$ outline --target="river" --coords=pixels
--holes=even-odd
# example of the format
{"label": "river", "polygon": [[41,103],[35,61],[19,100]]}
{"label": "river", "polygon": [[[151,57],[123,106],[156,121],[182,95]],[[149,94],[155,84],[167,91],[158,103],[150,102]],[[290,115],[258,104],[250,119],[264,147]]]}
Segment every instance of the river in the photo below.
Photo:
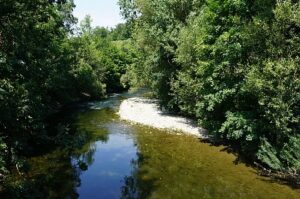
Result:
{"label": "river", "polygon": [[86,103],[56,116],[56,131],[67,131],[68,136],[55,137],[58,141],[64,143],[64,147],[60,146],[50,150],[41,149],[41,153],[29,159],[30,170],[26,176],[22,178],[22,183],[26,185],[30,193],[20,193],[25,198],[79,198],[86,199],[101,198],[105,199],[116,198],[133,198],[190,199],[194,198],[203,199],[287,199],[300,198],[300,191],[258,175],[256,170],[237,161],[237,157],[231,153],[223,146],[213,146],[192,136],[179,135],[143,126],[135,125],[120,120],[117,113],[121,100],[136,94],[127,93],[120,95],[114,95],[104,101]]}

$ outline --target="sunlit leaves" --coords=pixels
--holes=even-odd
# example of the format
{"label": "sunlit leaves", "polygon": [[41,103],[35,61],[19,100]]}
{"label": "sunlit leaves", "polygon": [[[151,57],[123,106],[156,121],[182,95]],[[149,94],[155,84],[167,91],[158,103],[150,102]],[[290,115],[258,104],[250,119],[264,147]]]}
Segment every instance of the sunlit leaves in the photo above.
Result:
{"label": "sunlit leaves", "polygon": [[[144,75],[149,84],[166,103],[170,108],[177,109],[183,114],[198,118],[200,124],[209,129],[211,133],[239,146],[244,154],[250,157],[259,159],[261,163],[274,169],[281,170],[287,169],[299,171],[298,150],[300,92],[299,88],[300,16],[300,4],[295,1],[288,0],[284,1],[261,0],[257,1],[237,0],[230,0],[222,1],[218,0],[194,1],[179,1],[175,0],[161,1],[136,0],[130,2],[135,4],[140,15],[135,18],[136,25],[134,37],[139,48],[143,50],[143,59],[139,67],[145,71]],[[124,7],[129,11],[130,7]]]}

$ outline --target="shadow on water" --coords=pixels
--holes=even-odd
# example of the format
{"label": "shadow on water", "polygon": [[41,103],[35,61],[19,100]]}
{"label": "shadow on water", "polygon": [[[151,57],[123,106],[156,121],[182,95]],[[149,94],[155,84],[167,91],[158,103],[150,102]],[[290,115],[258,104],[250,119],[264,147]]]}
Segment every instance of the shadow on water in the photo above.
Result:
{"label": "shadow on water", "polygon": [[142,154],[138,152],[137,155],[137,159],[133,159],[131,160],[131,164],[132,170],[130,175],[124,177],[124,186],[122,186],[121,191],[121,199],[138,199],[142,198],[144,199],[148,198],[155,189],[155,182],[159,179],[155,178],[148,178],[148,171],[143,170],[139,169],[142,168],[143,164],[147,164],[147,159],[149,159]]}
{"label": "shadow on water", "polygon": [[89,167],[95,163],[95,155],[98,145],[106,144],[109,139],[109,133],[113,133],[114,129],[109,130],[107,124],[118,119],[115,113],[123,99],[146,92],[146,90],[138,90],[134,92],[119,94],[112,94],[107,100],[75,104],[66,107],[61,111],[50,116],[47,121],[47,134],[51,137],[45,141],[37,143],[32,143],[28,157],[24,160],[26,164],[26,169],[22,170],[22,174],[16,171],[13,174],[9,179],[6,179],[5,188],[0,194],[0,198],[79,198],[79,188],[82,184],[81,175],[89,170]]}
{"label": "shadow on water", "polygon": [[220,153],[221,152],[226,152],[229,154],[234,154],[235,158],[232,163],[236,165],[240,164],[244,164],[248,167],[253,167],[257,170],[252,172],[256,175],[267,177],[268,178],[262,179],[262,180],[266,182],[279,184],[288,186],[296,190],[300,190],[300,175],[296,175],[279,172],[273,172],[258,163],[254,162],[253,164],[254,156],[253,158],[245,157],[245,154],[242,154],[241,151],[240,146],[220,140],[210,139],[197,139],[202,143],[209,144],[210,146],[215,147],[221,147]]}
{"label": "shadow on water", "polygon": [[68,108],[64,111],[53,116],[50,121],[48,130],[52,132],[52,138],[48,143],[39,145],[34,155],[27,158],[28,167],[26,172],[22,175],[17,173],[7,180],[7,186],[0,198],[50,199],[97,198],[147,199],[154,198],[172,199],[177,198],[238,199],[271,198],[275,199],[288,198],[299,198],[300,193],[288,187],[270,181],[266,178],[256,175],[255,170],[242,164],[235,164],[236,157],[230,149],[201,142],[193,137],[169,133],[165,131],[137,125],[133,125],[119,120],[116,112],[123,98],[138,96],[140,92],[112,96],[107,100],[76,105]]}
{"label": "shadow on water", "polygon": [[122,198],[181,198],[210,198],[217,199],[230,198],[234,199],[238,198],[247,199],[258,198],[267,199],[272,198],[276,199],[291,198],[299,198],[300,193],[293,190],[289,187],[266,181],[268,178],[257,175],[256,170],[247,166],[243,163],[237,164],[235,155],[227,150],[230,150],[223,146],[213,146],[209,144],[200,142],[192,136],[169,134],[164,131],[141,126],[135,126],[135,133],[133,135],[138,152],[136,158],[131,161],[131,173],[124,178],[124,184],[122,187]]}
{"label": "shadow on water", "polygon": [[109,138],[108,131],[102,125],[115,117],[114,111],[109,108],[105,108],[101,110],[96,110],[86,105],[70,109],[66,109],[61,112],[54,114],[48,121],[47,131],[50,138],[46,141],[36,144],[33,148],[33,150],[25,161],[26,168],[21,170],[22,174],[17,171],[14,172],[12,176],[6,179],[4,192],[0,193],[0,198],[26,198],[30,199],[51,198],[78,198],[77,188],[81,185],[80,175],[87,170],[89,166],[93,164],[95,155],[97,148],[95,141],[99,141],[103,143],[107,142]]}

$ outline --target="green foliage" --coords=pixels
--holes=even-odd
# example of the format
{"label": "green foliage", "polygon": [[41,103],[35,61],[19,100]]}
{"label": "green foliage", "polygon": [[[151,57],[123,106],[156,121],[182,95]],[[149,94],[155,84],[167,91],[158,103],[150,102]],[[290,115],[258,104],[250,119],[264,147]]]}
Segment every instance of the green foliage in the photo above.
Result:
{"label": "green foliage", "polygon": [[[170,99],[169,91],[170,89],[170,82],[178,66],[174,61],[177,39],[178,41],[178,34],[181,27],[186,23],[185,18],[192,10],[194,4],[196,8],[201,3],[198,1],[180,1],[176,0],[172,1],[164,1],[160,0],[148,1],[144,0],[138,1],[128,1],[124,0],[119,2],[123,15],[128,19],[128,23],[133,23],[133,36],[140,52],[140,57],[144,60],[137,62],[131,66],[131,70],[135,71],[139,73],[140,84],[146,84],[150,86],[163,101],[166,105]],[[133,78],[135,82],[137,78]]]}
{"label": "green foliage", "polygon": [[1,176],[8,173],[6,162],[4,157],[6,156],[7,150],[7,146],[3,140],[2,139],[1,137],[0,140],[0,183],[3,179],[3,176]]}
{"label": "green foliage", "polygon": [[271,168],[273,169],[280,170],[282,169],[282,164],[280,160],[278,158],[278,153],[277,151],[266,138],[262,138],[259,149],[257,153],[257,158],[261,161],[266,164]]}
{"label": "green foliage", "polygon": [[43,1],[39,0],[31,1],[1,1],[0,22],[0,105],[0,128],[1,146],[5,146],[5,150],[1,152],[1,160],[5,162],[6,169],[11,168],[18,163],[18,155],[30,153],[32,147],[45,137],[44,125],[42,121],[53,108],[59,102],[58,98],[52,95],[53,91],[47,82],[54,82],[57,77],[51,75],[56,74],[62,75],[66,73],[61,68],[62,63],[64,65],[61,45],[71,30],[74,19],[71,14],[73,7],[72,1]]}
{"label": "green foliage", "polygon": [[299,171],[300,167],[300,163],[299,158],[300,160],[300,154],[298,153],[300,150],[300,139],[299,135],[294,137],[292,136],[290,137],[287,143],[285,143],[282,149],[279,154],[280,155],[280,159],[283,160],[284,164],[288,166],[288,168],[292,170],[292,172],[296,172]]}
{"label": "green foliage", "polygon": [[15,171],[27,164],[23,162],[22,156],[30,156],[36,147],[42,146],[52,140],[54,135],[47,131],[47,118],[61,107],[65,105],[83,100],[100,99],[105,97],[107,92],[116,92],[124,90],[120,80],[122,75],[126,73],[127,65],[132,63],[132,59],[135,55],[134,51],[129,52],[125,51],[126,47],[119,48],[114,42],[120,39],[125,40],[130,38],[125,25],[119,25],[116,29],[96,28],[91,28],[91,19],[88,15],[81,23],[80,31],[75,34],[73,28],[76,21],[72,14],[74,4],[72,0],[53,0],[49,1],[41,0],[26,1],[22,0],[8,0],[0,2],[0,150],[0,178],[8,172]]}
{"label": "green foliage", "polygon": [[75,68],[72,72],[72,76],[74,76],[76,83],[76,88],[80,91],[81,91],[83,95],[90,96],[92,96],[96,98],[101,98],[104,94],[104,87],[97,79],[97,77],[93,70],[93,69],[89,64],[85,63],[83,61],[79,63],[79,67]]}
{"label": "green foliage", "polygon": [[[96,85],[98,85],[98,91],[103,91],[108,93],[117,92],[123,91],[125,89],[121,82],[121,76],[126,73],[127,66],[131,64],[136,53],[132,49],[130,45],[129,34],[124,32],[128,32],[125,24],[120,24],[115,28],[110,30],[103,28],[98,27],[94,28],[90,28],[91,20],[87,15],[87,17],[82,24],[81,22],[82,35],[77,37],[73,38],[74,49],[78,49],[76,53],[76,58],[82,64],[80,65],[85,65],[85,69],[89,65],[90,67],[91,79],[95,79]],[[89,84],[83,83],[85,85]]]}
{"label": "green foliage", "polygon": [[217,137],[239,146],[242,152],[251,159],[258,160],[264,165],[276,170],[299,172],[299,155],[300,103],[300,69],[299,65],[300,39],[300,2],[290,0],[266,1],[228,0],[224,1],[216,0],[195,1],[157,0],[153,1],[141,0],[131,1],[121,0],[120,5],[124,16],[129,22],[134,23],[133,37],[141,54],[138,65],[131,65],[129,73],[139,74],[141,79],[133,78],[133,84],[146,84],[152,88],[168,107],[181,113],[198,119],[200,124],[208,129]]}
{"label": "green foliage", "polygon": [[119,24],[113,29],[111,31],[109,34],[109,35],[113,41],[117,41],[126,40],[129,38],[131,38],[131,29],[130,24],[126,23],[124,24]]}

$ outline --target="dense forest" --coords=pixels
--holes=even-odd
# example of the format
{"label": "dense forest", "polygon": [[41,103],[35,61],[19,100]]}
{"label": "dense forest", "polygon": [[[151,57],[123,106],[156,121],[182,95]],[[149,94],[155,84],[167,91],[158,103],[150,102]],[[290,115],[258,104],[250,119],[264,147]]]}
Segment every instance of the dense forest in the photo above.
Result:
{"label": "dense forest", "polygon": [[53,139],[56,135],[49,135],[47,128],[47,118],[55,113],[64,106],[81,101],[102,99],[112,92],[120,92],[127,89],[127,85],[123,85],[120,80],[126,69],[127,65],[132,64],[136,54],[129,40],[130,34],[126,25],[121,24],[113,29],[97,27],[91,28],[91,19],[88,15],[80,24],[80,28],[75,26],[77,20],[72,13],[74,6],[73,1],[67,0],[63,1],[59,0],[48,1],[44,0],[29,1],[25,0],[6,0],[0,2],[0,182],[8,174],[14,171],[22,172],[26,167],[26,163],[22,157],[31,156],[35,149],[48,143],[55,145],[58,140]]}
{"label": "dense forest", "polygon": [[300,170],[300,3],[296,0],[153,0],[119,0],[120,10],[127,22],[112,29],[91,26],[91,19],[88,15],[80,24],[80,28],[76,26],[77,19],[72,14],[75,5],[72,0],[6,0],[0,2],[0,182],[13,172],[22,172],[26,170],[26,161],[22,158],[33,154],[34,149],[46,143],[57,144],[55,140],[47,131],[47,119],[66,105],[83,101],[103,99],[110,93],[123,91],[132,87],[149,87],[165,107],[174,112],[197,120],[199,125],[207,129],[215,139],[223,141],[237,149],[249,160],[265,168],[289,174],[295,177],[299,176]]}
{"label": "dense forest", "polygon": [[136,46],[142,58],[138,63],[133,64],[127,74],[134,83],[151,87],[164,106],[181,114],[197,119],[200,126],[206,127],[215,138],[225,141],[238,149],[249,159],[264,167],[292,174],[299,174],[300,168],[300,52],[300,2],[292,0],[224,0],[133,0],[119,0],[123,15],[132,28],[132,33]]}

